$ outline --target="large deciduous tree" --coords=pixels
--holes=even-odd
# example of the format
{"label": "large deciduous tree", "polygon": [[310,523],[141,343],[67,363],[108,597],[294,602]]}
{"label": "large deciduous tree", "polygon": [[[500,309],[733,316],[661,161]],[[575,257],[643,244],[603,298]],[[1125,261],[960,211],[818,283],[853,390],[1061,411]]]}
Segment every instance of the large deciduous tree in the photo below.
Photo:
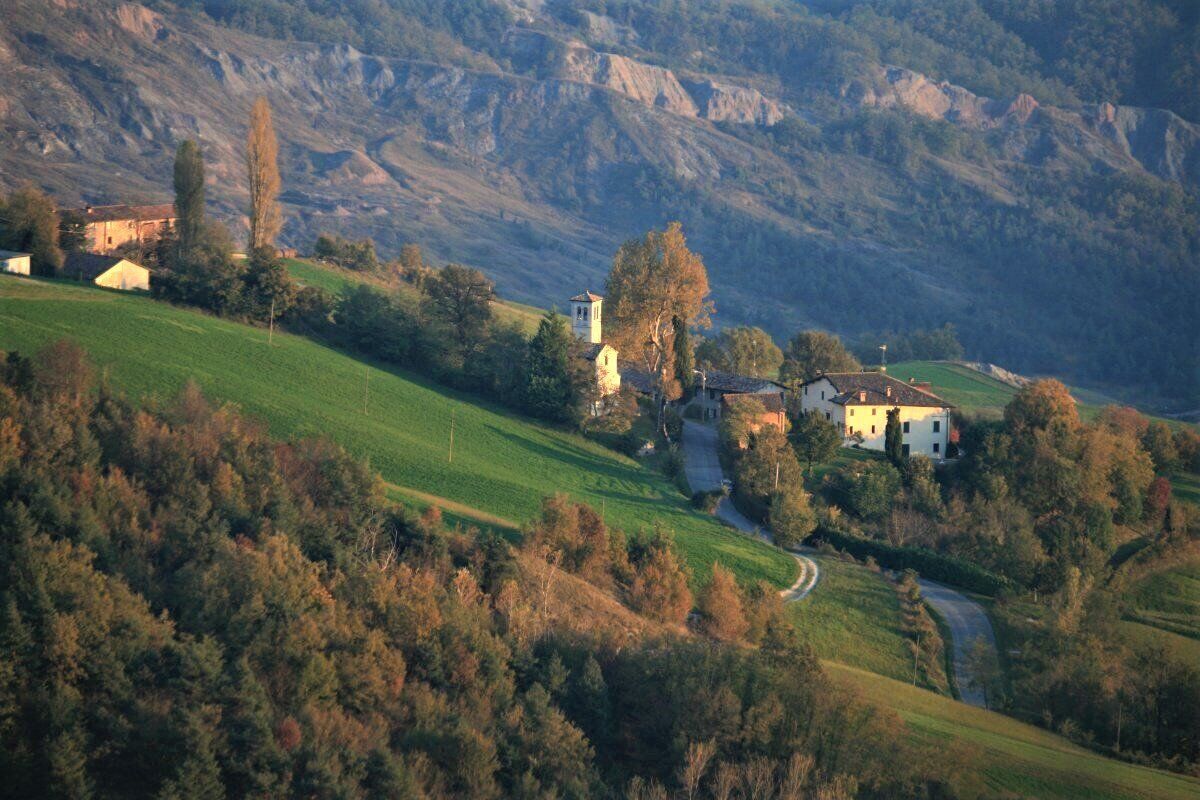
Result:
{"label": "large deciduous tree", "polygon": [[52,275],[63,265],[63,254],[59,246],[59,227],[56,207],[52,199],[46,194],[31,185],[26,185],[12,193],[6,201],[0,202],[0,248],[29,253],[32,257],[32,269],[37,274]]}
{"label": "large deciduous tree", "polygon": [[175,199],[174,203],[177,219],[177,232],[180,249],[188,253],[196,244],[200,236],[204,225],[205,181],[205,169],[202,155],[198,144],[192,140],[184,140],[178,145],[174,164],[174,183]]}
{"label": "large deciduous tree", "polygon": [[459,357],[464,359],[477,349],[484,339],[493,316],[492,305],[496,297],[494,285],[480,270],[457,264],[449,264],[440,271],[435,278],[428,283],[426,289],[438,318],[447,325],[456,345]]}
{"label": "large deciduous tree", "polygon": [[742,326],[723,330],[717,336],[707,339],[697,348],[696,357],[702,367],[761,378],[774,374],[783,362],[783,354],[768,333],[760,328]]}
{"label": "large deciduous tree", "polygon": [[250,250],[273,247],[282,225],[281,214],[277,199],[281,184],[278,168],[278,146],[273,126],[270,106],[265,97],[258,97],[251,110],[246,156],[250,197]]}
{"label": "large deciduous tree", "polygon": [[811,330],[798,333],[789,341],[784,354],[784,359],[779,373],[781,382],[788,383],[796,383],[810,380],[823,373],[840,372],[853,372],[861,370],[861,365],[847,350],[837,336],[819,331]]}
{"label": "large deciduous tree", "polygon": [[651,231],[641,238],[631,240],[622,245],[617,254],[607,282],[609,340],[630,362],[638,365],[650,374],[660,398],[659,422],[662,426],[664,401],[678,398],[682,392],[675,370],[675,352],[676,320],[688,329],[710,325],[709,315],[714,308],[708,299],[709,287],[706,271],[700,256],[688,250],[681,223],[671,222],[664,231]]}
{"label": "large deciduous tree", "polygon": [[799,458],[804,462],[806,471],[811,471],[813,465],[830,461],[836,456],[842,443],[842,438],[835,425],[824,419],[815,411],[808,411],[797,416],[789,433],[789,438]]}

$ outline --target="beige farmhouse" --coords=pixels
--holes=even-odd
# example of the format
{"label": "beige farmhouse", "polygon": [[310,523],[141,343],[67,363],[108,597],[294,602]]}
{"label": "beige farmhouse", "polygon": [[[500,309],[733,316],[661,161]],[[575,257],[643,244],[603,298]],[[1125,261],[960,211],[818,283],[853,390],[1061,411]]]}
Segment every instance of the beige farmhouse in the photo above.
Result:
{"label": "beige farmhouse", "polygon": [[129,243],[148,244],[173,229],[177,218],[172,204],[155,205],[134,206],[126,205],[88,206],[63,212],[82,219],[84,223],[85,249],[88,253],[109,254]]}
{"label": "beige farmhouse", "polygon": [[4,250],[0,250],[0,272],[23,275],[29,275],[31,268],[31,254]]}
{"label": "beige farmhouse", "polygon": [[923,454],[935,460],[945,459],[951,434],[950,425],[951,405],[925,388],[898,380],[881,372],[825,373],[801,385],[800,390],[801,409],[806,412],[814,411],[836,425],[843,436],[845,445],[859,444],[864,448],[883,452],[888,409],[899,409],[904,455]]}
{"label": "beige farmhouse", "polygon": [[65,276],[84,281],[89,281],[99,286],[121,290],[149,290],[149,269],[123,258],[84,253],[73,253],[67,257],[62,271]]}
{"label": "beige farmhouse", "polygon": [[575,335],[587,345],[584,351],[584,359],[593,364],[600,396],[604,397],[617,393],[621,385],[621,376],[618,366],[618,351],[602,341],[602,315],[603,297],[587,291],[570,299],[572,328]]}

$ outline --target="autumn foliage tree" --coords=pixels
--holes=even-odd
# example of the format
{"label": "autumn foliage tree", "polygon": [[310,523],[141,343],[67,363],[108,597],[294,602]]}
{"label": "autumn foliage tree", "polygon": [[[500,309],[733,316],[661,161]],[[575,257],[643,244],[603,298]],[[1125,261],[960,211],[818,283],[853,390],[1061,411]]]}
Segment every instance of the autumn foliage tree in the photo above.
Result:
{"label": "autumn foliage tree", "polygon": [[273,247],[282,225],[281,212],[277,200],[281,185],[278,163],[278,146],[273,125],[270,105],[265,97],[258,97],[252,105],[246,153],[246,160],[250,201],[249,209],[250,231],[249,247],[251,251]]}
{"label": "autumn foliage tree", "polygon": [[635,364],[651,375],[660,400],[659,422],[661,427],[663,403],[680,397],[681,387],[675,371],[675,336],[678,326],[693,328],[709,326],[711,309],[707,274],[700,256],[689,250],[680,223],[672,221],[664,231],[650,231],[643,237],[625,242],[618,251],[607,281],[607,338],[629,363]]}
{"label": "autumn foliage tree", "polygon": [[711,580],[701,591],[698,598],[697,607],[700,617],[699,627],[702,632],[711,637],[723,641],[738,641],[745,636],[750,626],[745,613],[743,596],[733,573],[718,563],[713,562]]}

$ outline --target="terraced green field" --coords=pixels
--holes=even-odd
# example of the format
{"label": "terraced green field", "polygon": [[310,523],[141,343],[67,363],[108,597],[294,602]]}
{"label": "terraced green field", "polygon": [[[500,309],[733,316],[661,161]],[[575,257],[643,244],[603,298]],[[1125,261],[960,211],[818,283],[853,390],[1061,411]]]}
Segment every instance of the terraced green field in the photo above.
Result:
{"label": "terraced green field", "polygon": [[1179,800],[1200,797],[1200,780],[1116,761],[1084,749],[1055,734],[999,714],[972,707],[903,682],[838,664],[825,664],[831,675],[859,687],[869,699],[897,710],[913,736],[937,748],[947,748],[968,764],[954,786],[963,797],[1034,797],[1048,800],[1085,798],[1103,800],[1135,800],[1146,799]]}
{"label": "terraced green field", "polygon": [[899,600],[893,587],[881,576],[861,566],[825,556],[814,556],[820,570],[820,583],[805,600],[786,606],[790,618],[819,657],[901,680],[912,680],[912,660],[902,632]]}
{"label": "terraced green field", "polygon": [[[673,531],[696,575],[708,575],[710,562],[718,559],[746,580],[765,579],[781,587],[789,585],[797,573],[795,562],[780,551],[736,533],[692,509],[680,492],[658,473],[582,437],[544,427],[468,395],[454,393],[417,376],[379,364],[368,364],[305,338],[277,332],[274,347],[267,347],[267,332],[141,297],[77,285],[4,276],[0,281],[0,349],[30,352],[64,336],[80,343],[115,385],[132,396],[171,397],[191,378],[211,397],[236,404],[282,437],[325,435],[371,463],[398,497],[419,504],[437,502],[459,517],[501,527],[523,523],[538,513],[541,497],[561,491],[601,509],[610,523],[631,532],[658,523]],[[453,460],[450,456],[451,428],[454,433]]]}
{"label": "terraced green field", "polygon": [[1132,608],[1126,615],[1131,621],[1192,639],[1200,648],[1200,562],[1178,567],[1146,577],[1135,586],[1127,598]]}

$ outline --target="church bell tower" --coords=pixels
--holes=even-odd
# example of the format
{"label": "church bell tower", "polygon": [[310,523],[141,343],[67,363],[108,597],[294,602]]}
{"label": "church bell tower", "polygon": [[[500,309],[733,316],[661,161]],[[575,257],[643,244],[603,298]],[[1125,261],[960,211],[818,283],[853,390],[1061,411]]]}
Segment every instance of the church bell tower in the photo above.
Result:
{"label": "church bell tower", "polygon": [[571,307],[572,329],[576,336],[585,342],[593,344],[598,344],[602,342],[601,329],[602,322],[601,318],[603,298],[586,290],[581,294],[570,298]]}

